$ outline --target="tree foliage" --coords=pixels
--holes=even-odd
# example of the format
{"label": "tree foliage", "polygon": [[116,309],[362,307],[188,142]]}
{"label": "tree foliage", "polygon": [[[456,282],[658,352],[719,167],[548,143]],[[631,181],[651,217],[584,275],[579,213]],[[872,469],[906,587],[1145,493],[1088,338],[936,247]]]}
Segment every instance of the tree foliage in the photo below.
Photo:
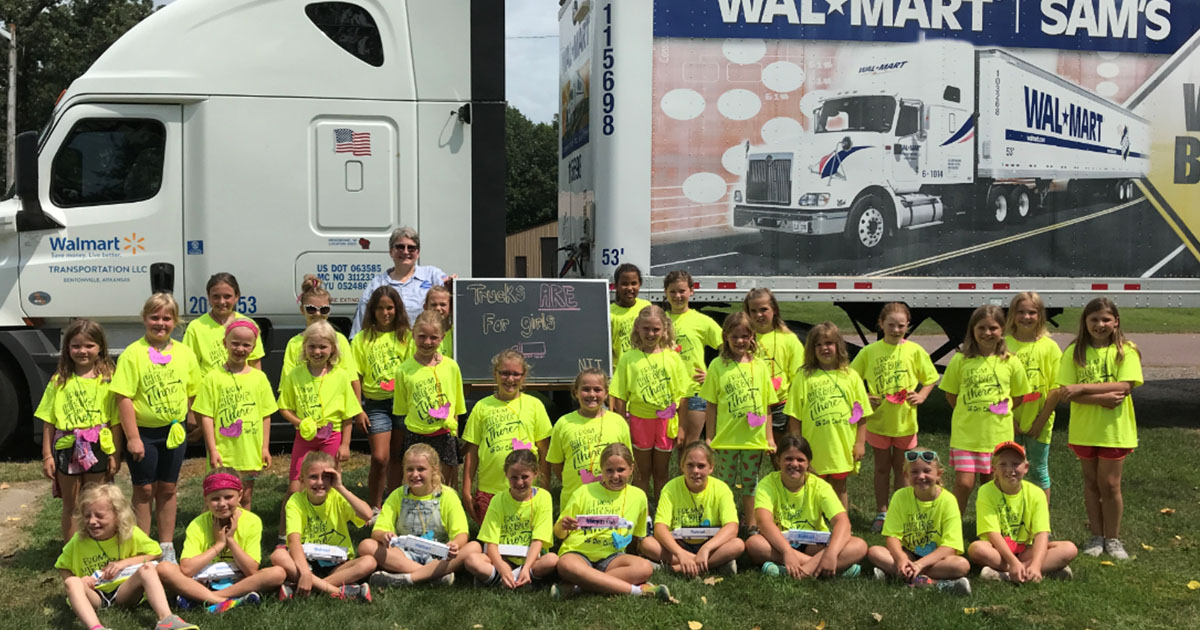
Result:
{"label": "tree foliage", "polygon": [[557,168],[558,130],[557,116],[552,123],[533,123],[518,110],[509,105],[506,115],[507,174],[506,181],[506,231],[510,234],[556,219],[557,214]]}

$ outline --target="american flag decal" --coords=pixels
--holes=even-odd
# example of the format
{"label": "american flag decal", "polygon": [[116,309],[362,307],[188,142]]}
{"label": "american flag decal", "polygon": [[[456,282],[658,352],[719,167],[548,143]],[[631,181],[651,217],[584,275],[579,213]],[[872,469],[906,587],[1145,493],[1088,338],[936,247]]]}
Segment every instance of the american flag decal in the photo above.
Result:
{"label": "american flag decal", "polygon": [[339,128],[334,130],[335,148],[335,153],[350,153],[355,156],[371,156],[370,136],[370,132],[355,132],[347,128]]}

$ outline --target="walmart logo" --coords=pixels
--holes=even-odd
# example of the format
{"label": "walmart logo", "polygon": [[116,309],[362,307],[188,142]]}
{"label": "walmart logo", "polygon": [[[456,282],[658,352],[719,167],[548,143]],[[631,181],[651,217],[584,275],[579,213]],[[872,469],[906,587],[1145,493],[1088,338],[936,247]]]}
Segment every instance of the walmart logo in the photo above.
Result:
{"label": "walmart logo", "polygon": [[118,253],[122,251],[133,255],[146,250],[144,244],[145,238],[133,232],[129,237],[115,237],[104,239],[93,239],[77,237],[72,238],[66,237],[49,237],[51,252],[105,252]]}

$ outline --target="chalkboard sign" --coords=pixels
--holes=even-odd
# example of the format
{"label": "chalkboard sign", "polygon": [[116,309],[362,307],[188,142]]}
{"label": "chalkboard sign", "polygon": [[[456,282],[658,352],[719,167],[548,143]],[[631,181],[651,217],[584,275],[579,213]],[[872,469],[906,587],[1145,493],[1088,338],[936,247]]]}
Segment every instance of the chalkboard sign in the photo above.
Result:
{"label": "chalkboard sign", "polygon": [[581,369],[593,367],[611,374],[608,283],[603,280],[528,279],[457,279],[454,283],[454,359],[460,366],[465,383],[493,381],[491,358],[504,349],[511,348],[521,352],[534,367],[527,381],[541,383],[571,383]]}

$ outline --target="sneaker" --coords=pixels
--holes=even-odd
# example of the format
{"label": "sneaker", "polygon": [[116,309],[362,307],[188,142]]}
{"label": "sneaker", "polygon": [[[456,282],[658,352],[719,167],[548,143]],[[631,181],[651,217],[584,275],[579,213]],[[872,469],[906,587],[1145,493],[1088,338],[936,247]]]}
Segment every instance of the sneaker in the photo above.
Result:
{"label": "sneaker", "polygon": [[455,583],[456,577],[456,573],[451,572],[444,575],[439,579],[439,583],[446,586],[451,586]]}
{"label": "sneaker", "polygon": [[841,577],[846,578],[854,578],[858,577],[861,573],[862,569],[861,565],[856,563],[851,565],[844,570],[840,575]]}
{"label": "sneaker", "polygon": [[331,594],[332,597],[343,600],[361,600],[367,603],[371,603],[372,599],[369,584],[360,584],[358,585],[344,585],[336,592]]}
{"label": "sneaker", "polygon": [[411,575],[407,573],[395,573],[384,571],[376,571],[369,577],[369,584],[379,587],[382,586],[391,586],[412,585]]}
{"label": "sneaker", "polygon": [[261,603],[261,597],[256,593],[252,593],[240,597],[228,599],[222,602],[210,605],[206,609],[208,613],[215,614],[224,613],[238,606],[245,604],[255,605]]}
{"label": "sneaker", "polygon": [[873,570],[873,576],[875,580],[880,581],[886,581],[889,577],[887,573],[881,569],[876,566]]}
{"label": "sneaker", "polygon": [[776,563],[769,561],[763,563],[761,570],[763,574],[774,577],[781,575],[782,571],[780,566]]}
{"label": "sneaker", "polygon": [[177,615],[171,614],[156,623],[155,630],[199,630],[195,624],[188,623]]}
{"label": "sneaker", "polygon": [[1120,540],[1116,538],[1108,538],[1103,541],[1103,548],[1105,553],[1117,560],[1128,560],[1129,556]]}
{"label": "sneaker", "polygon": [[735,559],[716,568],[715,572],[722,575],[736,575],[738,572],[737,560]]}
{"label": "sneaker", "polygon": [[280,586],[278,593],[278,597],[279,601],[285,601],[290,600],[294,597],[295,591],[295,587],[285,583]]}
{"label": "sneaker", "polygon": [[971,595],[971,588],[969,580],[965,577],[951,580],[941,580],[936,582],[936,587],[939,591],[957,595]]}
{"label": "sneaker", "polygon": [[174,543],[164,542],[159,544],[162,550],[162,555],[161,562],[177,564],[177,556],[173,544]]}
{"label": "sneaker", "polygon": [[988,566],[984,566],[980,572],[980,578],[984,580],[993,581],[1007,581],[1009,577],[1007,572],[998,571]]}
{"label": "sneaker", "polygon": [[877,513],[871,528],[872,533],[878,534],[882,533],[883,528],[886,517],[886,511],[882,511]]}
{"label": "sneaker", "polygon": [[655,585],[651,583],[647,583],[642,586],[642,594],[648,596],[653,596],[664,602],[671,602],[671,595],[667,586],[664,584]]}
{"label": "sneaker", "polygon": [[372,515],[365,523],[364,527],[369,528],[373,528],[381,511],[379,508],[372,508]]}
{"label": "sneaker", "polygon": [[175,600],[175,607],[178,609],[183,611],[190,610],[196,607],[196,603],[193,602],[189,599],[181,595],[178,595]]}
{"label": "sneaker", "polygon": [[1104,551],[1105,541],[1102,536],[1092,536],[1086,544],[1082,547],[1081,552],[1082,554],[1094,557],[1100,556]]}
{"label": "sneaker", "polygon": [[1068,581],[1073,579],[1073,570],[1068,566],[1059,570],[1051,572],[1044,577],[1046,577],[1051,579]]}
{"label": "sneaker", "polygon": [[936,586],[939,582],[925,575],[919,575],[908,582],[908,586],[914,588],[924,588]]}
{"label": "sneaker", "polygon": [[550,594],[553,599],[567,599],[581,593],[581,589],[576,585],[553,584],[551,587]]}

